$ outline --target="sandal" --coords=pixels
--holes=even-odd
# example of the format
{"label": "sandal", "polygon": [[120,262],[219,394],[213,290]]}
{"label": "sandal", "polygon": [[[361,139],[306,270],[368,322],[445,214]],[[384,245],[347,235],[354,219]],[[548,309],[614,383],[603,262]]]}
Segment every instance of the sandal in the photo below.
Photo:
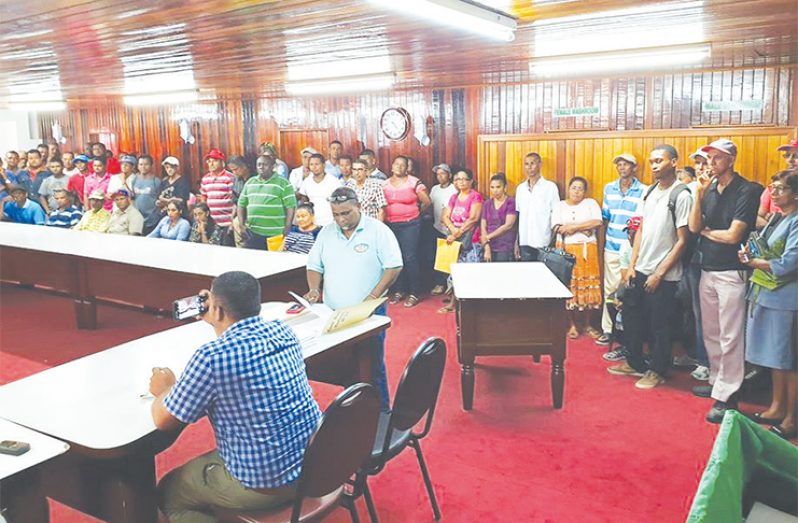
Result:
{"label": "sandal", "polygon": [[391,304],[396,304],[401,301],[404,297],[403,293],[397,292],[390,297],[389,302]]}
{"label": "sandal", "polygon": [[445,314],[449,313],[454,312],[454,310],[453,306],[445,306],[440,308],[436,311],[440,314]]}
{"label": "sandal", "polygon": [[443,294],[445,291],[445,289],[443,285],[436,285],[431,291],[431,295],[436,296]]}
{"label": "sandal", "polygon": [[413,307],[419,303],[419,299],[417,296],[410,294],[406,299],[404,303],[404,307],[409,308]]}
{"label": "sandal", "polygon": [[592,327],[588,327],[585,331],[586,334],[591,338],[595,340],[601,337],[603,333]]}
{"label": "sandal", "polygon": [[786,440],[795,439],[798,435],[798,428],[794,427],[790,429],[785,429],[781,424],[774,426],[770,428],[770,432],[777,435]]}
{"label": "sandal", "polygon": [[783,418],[767,418],[763,417],[761,412],[757,412],[746,416],[750,419],[759,424],[763,424],[773,426],[779,426],[783,420]]}
{"label": "sandal", "polygon": [[580,337],[580,333],[576,327],[573,326],[568,330],[567,334],[568,338],[573,339],[577,339]]}

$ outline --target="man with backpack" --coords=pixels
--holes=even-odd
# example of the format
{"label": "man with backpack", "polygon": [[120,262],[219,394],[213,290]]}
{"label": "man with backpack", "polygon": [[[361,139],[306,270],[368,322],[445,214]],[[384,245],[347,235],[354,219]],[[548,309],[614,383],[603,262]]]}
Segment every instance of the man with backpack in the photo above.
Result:
{"label": "man with backpack", "polygon": [[[676,179],[677,150],[671,146],[665,144],[656,146],[649,156],[649,163],[656,182],[645,194],[639,210],[642,214],[642,224],[635,238],[631,262],[623,277],[628,287],[623,304],[633,303],[635,306],[624,306],[623,313],[627,354],[626,361],[608,368],[609,374],[640,377],[635,386],[639,389],[652,389],[663,383],[670,364],[673,338],[673,315],[676,309],[676,290],[683,273],[681,259],[688,241],[688,220],[693,203],[688,187]],[[650,362],[643,358],[643,343],[650,338]]]}

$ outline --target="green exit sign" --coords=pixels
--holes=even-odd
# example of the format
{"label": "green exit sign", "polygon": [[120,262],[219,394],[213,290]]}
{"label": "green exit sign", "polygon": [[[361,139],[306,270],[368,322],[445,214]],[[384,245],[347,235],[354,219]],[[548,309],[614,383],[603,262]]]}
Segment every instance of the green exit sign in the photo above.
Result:
{"label": "green exit sign", "polygon": [[582,116],[595,116],[599,115],[600,111],[599,107],[590,106],[590,107],[561,108],[554,108],[552,116],[556,118]]}
{"label": "green exit sign", "polygon": [[702,112],[714,112],[737,111],[761,111],[764,105],[762,100],[737,100],[735,101],[706,101],[702,103]]}

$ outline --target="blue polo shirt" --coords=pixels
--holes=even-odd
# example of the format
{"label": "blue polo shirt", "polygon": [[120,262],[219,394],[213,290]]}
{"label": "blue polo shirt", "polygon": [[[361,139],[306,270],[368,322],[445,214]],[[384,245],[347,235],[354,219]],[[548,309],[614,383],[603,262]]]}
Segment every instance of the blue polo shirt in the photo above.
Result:
{"label": "blue polo shirt", "polygon": [[623,230],[626,226],[628,219],[641,214],[638,209],[648,187],[635,178],[631,186],[625,194],[621,191],[619,179],[606,185],[603,192],[602,213],[603,220],[608,222],[606,235],[605,250],[610,252],[619,253],[623,245],[628,243],[627,233]]}
{"label": "blue polo shirt", "polygon": [[5,203],[3,209],[4,215],[12,221],[17,223],[41,225],[45,223],[46,217],[43,208],[38,204],[28,198],[22,208],[17,206],[16,202],[10,201]]}
{"label": "blue polo shirt", "polygon": [[323,283],[324,303],[334,310],[359,303],[366,299],[381,278],[386,269],[403,267],[401,251],[393,233],[383,222],[361,214],[361,219],[351,237],[347,238],[336,223],[327,224],[319,234],[308,258],[307,269],[323,274]]}

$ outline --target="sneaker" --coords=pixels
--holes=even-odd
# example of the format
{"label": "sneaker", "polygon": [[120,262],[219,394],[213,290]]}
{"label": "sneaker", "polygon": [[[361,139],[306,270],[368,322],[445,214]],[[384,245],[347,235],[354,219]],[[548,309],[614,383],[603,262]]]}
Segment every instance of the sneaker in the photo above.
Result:
{"label": "sneaker", "polygon": [[625,362],[619,364],[611,366],[607,368],[608,373],[615,375],[630,376],[638,377],[642,377],[645,375],[643,373],[638,371]]}
{"label": "sneaker", "polygon": [[686,354],[681,355],[673,358],[673,365],[679,367],[692,367],[698,365],[698,361]]}
{"label": "sneaker", "polygon": [[701,381],[708,381],[710,374],[709,368],[701,365],[699,365],[691,372],[691,376],[695,379]]}
{"label": "sneaker", "polygon": [[717,424],[721,423],[725,414],[727,410],[737,410],[737,403],[730,401],[724,402],[716,400],[706,417],[706,421]]}
{"label": "sneaker", "polygon": [[692,388],[692,394],[698,397],[706,398],[710,398],[713,387],[711,386],[696,386]]}
{"label": "sneaker", "polygon": [[611,334],[609,333],[604,333],[596,339],[595,342],[596,345],[603,346],[609,345],[611,338]]}
{"label": "sneaker", "polygon": [[618,349],[608,352],[602,355],[602,358],[607,361],[617,361],[624,360],[627,356],[627,352],[625,347],[619,347]]}
{"label": "sneaker", "polygon": [[651,370],[649,370],[644,374],[642,378],[635,383],[635,387],[639,389],[652,389],[664,383],[665,379],[657,373]]}

